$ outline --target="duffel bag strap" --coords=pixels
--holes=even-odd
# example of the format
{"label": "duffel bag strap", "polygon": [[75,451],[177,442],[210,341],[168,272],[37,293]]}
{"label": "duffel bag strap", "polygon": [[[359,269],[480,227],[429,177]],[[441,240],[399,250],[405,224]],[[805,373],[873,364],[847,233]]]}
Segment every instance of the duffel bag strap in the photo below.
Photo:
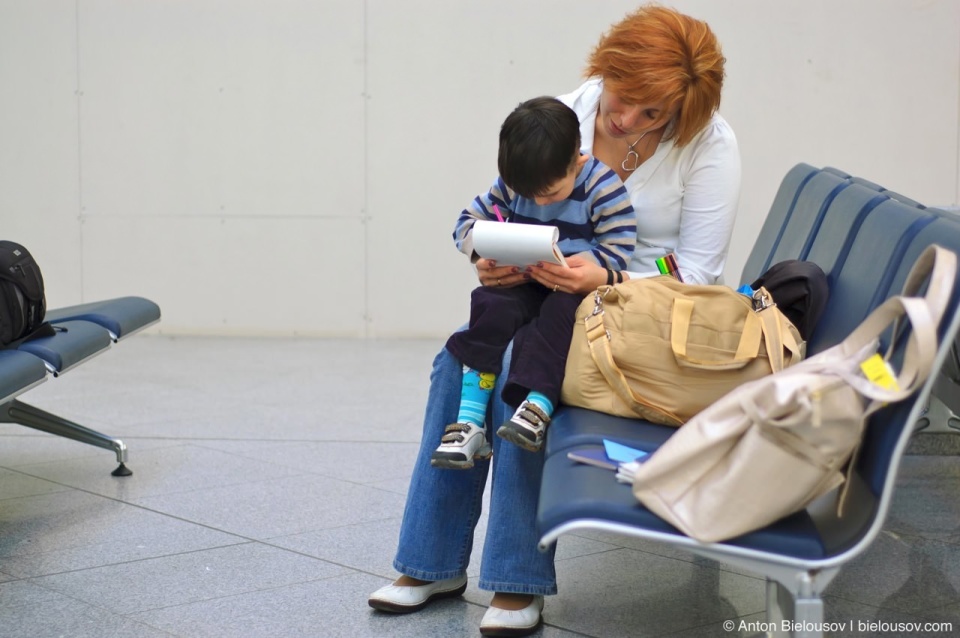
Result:
{"label": "duffel bag strap", "polygon": [[599,290],[595,294],[596,305],[593,313],[584,319],[585,332],[591,355],[597,367],[610,387],[625,404],[636,413],[641,416],[652,411],[657,413],[678,426],[684,423],[682,419],[658,406],[651,403],[636,395],[630,387],[625,376],[614,360],[610,345],[611,334],[604,322],[604,314],[602,306],[602,297]]}
{"label": "duffel bag strap", "polygon": [[786,364],[783,357],[784,348],[791,353],[791,361],[795,363],[803,359],[805,355],[805,346],[802,340],[798,341],[799,332],[795,333],[789,329],[792,325],[787,317],[783,314],[772,300],[772,296],[765,288],[761,287],[754,294],[754,308],[762,322],[765,345],[772,373],[784,369]]}
{"label": "duffel bag strap", "polygon": [[671,347],[678,364],[688,367],[715,370],[728,370],[742,368],[755,359],[759,353],[759,347],[763,332],[762,322],[755,312],[747,310],[743,328],[736,352],[732,359],[705,360],[692,357],[687,354],[687,344],[694,306],[693,300],[677,297],[673,302],[671,317]]}

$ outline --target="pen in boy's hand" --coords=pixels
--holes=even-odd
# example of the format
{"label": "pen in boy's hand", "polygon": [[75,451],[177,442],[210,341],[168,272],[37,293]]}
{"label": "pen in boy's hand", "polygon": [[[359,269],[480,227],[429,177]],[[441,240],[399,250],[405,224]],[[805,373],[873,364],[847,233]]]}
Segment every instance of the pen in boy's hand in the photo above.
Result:
{"label": "pen in boy's hand", "polygon": [[493,203],[493,208],[495,213],[497,217],[500,222],[504,222],[504,219],[497,205]]}

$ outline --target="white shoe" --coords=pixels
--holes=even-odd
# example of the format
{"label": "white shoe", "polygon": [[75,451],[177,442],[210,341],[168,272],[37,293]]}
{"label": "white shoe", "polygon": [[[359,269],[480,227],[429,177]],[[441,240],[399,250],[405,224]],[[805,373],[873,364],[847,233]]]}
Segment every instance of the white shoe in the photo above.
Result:
{"label": "white shoe", "polygon": [[473,424],[463,423],[454,423],[446,427],[440,446],[433,452],[430,464],[434,467],[453,469],[468,469],[473,467],[475,459],[488,459],[492,454],[492,449],[486,437],[486,430]]}
{"label": "white shoe", "polygon": [[506,440],[528,451],[537,452],[541,449],[544,439],[545,431],[551,420],[540,407],[530,401],[524,400],[517,409],[513,416],[497,430],[497,435]]}
{"label": "white shoe", "polygon": [[442,598],[460,596],[466,590],[467,578],[465,575],[457,578],[431,582],[420,586],[400,586],[392,584],[383,587],[374,592],[368,599],[369,606],[378,610],[395,613],[408,613],[418,611],[434,600]]}
{"label": "white shoe", "polygon": [[485,636],[526,636],[534,632],[540,625],[542,621],[542,612],[544,601],[542,596],[534,596],[530,604],[521,610],[506,610],[490,606],[482,618],[480,626],[480,633]]}

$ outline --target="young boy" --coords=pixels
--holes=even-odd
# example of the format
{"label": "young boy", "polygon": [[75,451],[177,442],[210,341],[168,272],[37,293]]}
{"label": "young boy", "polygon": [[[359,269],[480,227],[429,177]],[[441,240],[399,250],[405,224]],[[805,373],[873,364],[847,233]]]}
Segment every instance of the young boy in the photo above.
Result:
{"label": "young boy", "polygon": [[[498,220],[500,212],[511,222],[554,225],[560,229],[559,249],[566,256],[579,254],[614,272],[626,268],[636,244],[636,218],[627,193],[616,173],[592,157],[580,153],[580,124],[575,113],[559,100],[541,96],[520,104],[506,119],[501,128],[498,160],[499,178],[488,192],[479,196],[460,214],[454,233],[455,245],[475,262],[479,257],[473,252],[472,229],[476,220]],[[513,417],[499,428],[497,435],[530,451],[538,451],[559,395],[577,307],[584,296],[548,289],[533,281],[516,287],[477,287],[472,293],[469,327],[452,335],[445,346],[464,366],[460,409],[456,422],[448,426],[430,462],[435,467],[465,469],[473,466],[475,458],[486,459],[493,453],[484,428],[488,402],[501,368],[504,351],[513,338],[512,362],[502,399],[510,406],[519,405]]]}

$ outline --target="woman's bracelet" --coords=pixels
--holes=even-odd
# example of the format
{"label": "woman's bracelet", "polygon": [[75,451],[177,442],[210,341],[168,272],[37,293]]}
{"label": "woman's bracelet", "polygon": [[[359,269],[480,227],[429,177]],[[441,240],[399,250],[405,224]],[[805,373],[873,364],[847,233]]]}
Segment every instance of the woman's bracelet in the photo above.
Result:
{"label": "woman's bracelet", "polygon": [[607,279],[605,284],[609,286],[615,284],[623,283],[624,279],[623,272],[621,271],[614,271],[611,269],[606,269]]}

